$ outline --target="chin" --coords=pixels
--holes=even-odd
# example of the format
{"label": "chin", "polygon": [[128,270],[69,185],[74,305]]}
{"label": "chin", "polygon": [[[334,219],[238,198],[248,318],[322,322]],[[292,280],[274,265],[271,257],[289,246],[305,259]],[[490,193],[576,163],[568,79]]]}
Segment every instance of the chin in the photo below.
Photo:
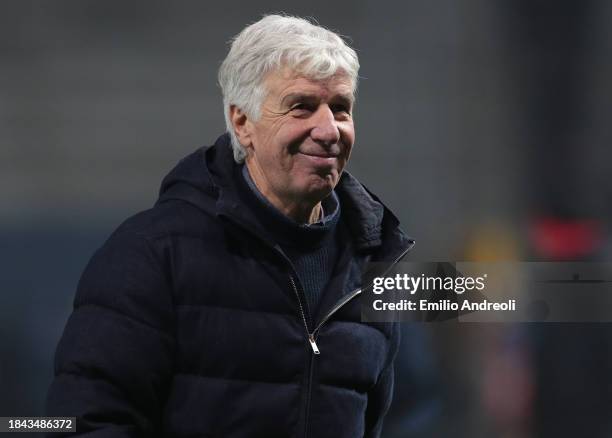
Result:
{"label": "chin", "polygon": [[318,202],[329,195],[338,183],[339,179],[336,172],[323,174],[311,173],[298,181],[293,181],[298,184],[293,185],[294,189],[293,192],[302,198]]}
{"label": "chin", "polygon": [[329,181],[320,181],[316,184],[312,184],[305,188],[302,192],[305,198],[318,202],[327,197],[331,193],[334,188],[336,184]]}

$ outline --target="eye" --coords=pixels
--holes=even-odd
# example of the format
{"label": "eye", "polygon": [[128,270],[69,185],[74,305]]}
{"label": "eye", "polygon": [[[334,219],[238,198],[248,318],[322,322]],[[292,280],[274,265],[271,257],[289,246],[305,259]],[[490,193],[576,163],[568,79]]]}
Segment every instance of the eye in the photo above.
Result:
{"label": "eye", "polygon": [[290,108],[290,112],[293,113],[297,115],[306,115],[314,111],[314,110],[311,105],[301,102],[302,103],[297,103],[291,106]]}
{"label": "eye", "polygon": [[344,113],[350,115],[350,108],[347,106],[343,104],[338,104],[334,105],[331,105],[330,109],[331,109],[333,113]]}
{"label": "eye", "polygon": [[331,105],[330,108],[333,114],[334,114],[334,118],[339,121],[346,121],[350,119],[351,117],[351,109],[347,105],[341,104],[337,104],[335,105]]}
{"label": "eye", "polygon": [[290,110],[293,111],[310,111],[312,110],[309,106],[304,103],[296,103],[296,104],[291,106]]}

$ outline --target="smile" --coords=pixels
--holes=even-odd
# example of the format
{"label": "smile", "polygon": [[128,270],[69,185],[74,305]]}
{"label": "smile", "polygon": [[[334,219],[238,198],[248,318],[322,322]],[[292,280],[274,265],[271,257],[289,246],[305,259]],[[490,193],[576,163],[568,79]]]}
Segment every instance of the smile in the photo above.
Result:
{"label": "smile", "polygon": [[317,165],[329,165],[334,163],[338,157],[338,155],[320,154],[314,154],[298,152],[298,154],[306,158],[314,164]]}

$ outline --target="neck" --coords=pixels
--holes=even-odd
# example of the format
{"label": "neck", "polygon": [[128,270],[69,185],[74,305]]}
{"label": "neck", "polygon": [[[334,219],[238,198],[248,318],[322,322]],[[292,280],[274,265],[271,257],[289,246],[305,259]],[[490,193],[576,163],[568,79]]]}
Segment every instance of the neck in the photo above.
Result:
{"label": "neck", "polygon": [[313,206],[309,204],[305,205],[294,204],[278,202],[276,203],[271,200],[266,194],[262,192],[273,205],[286,216],[299,223],[304,224],[312,224],[320,220],[322,207],[320,202]]}
{"label": "neck", "polygon": [[247,161],[245,164],[253,182],[261,194],[278,210],[283,214],[298,223],[305,224],[311,224],[320,220],[322,209],[321,201],[298,200],[287,197],[283,198],[270,189],[268,184],[265,184],[265,178],[258,168]]}

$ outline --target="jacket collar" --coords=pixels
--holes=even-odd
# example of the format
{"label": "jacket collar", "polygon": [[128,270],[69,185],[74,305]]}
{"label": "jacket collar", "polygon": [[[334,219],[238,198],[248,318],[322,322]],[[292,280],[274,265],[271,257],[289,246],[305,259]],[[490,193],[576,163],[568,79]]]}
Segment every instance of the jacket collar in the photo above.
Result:
{"label": "jacket collar", "polygon": [[[205,211],[230,220],[253,232],[257,233],[259,237],[269,241],[267,234],[260,226],[254,215],[249,209],[245,208],[236,185],[240,176],[241,166],[235,163],[230,145],[230,136],[226,133],[219,137],[213,146],[201,148],[185,158],[163,179],[158,204],[172,199],[186,201]],[[413,241],[401,232],[397,218],[387,209],[377,197],[370,192],[349,173],[344,171],[336,188],[341,205],[343,219],[346,223],[356,249],[367,251],[382,249],[384,253],[391,252],[399,252],[412,245]]]}

